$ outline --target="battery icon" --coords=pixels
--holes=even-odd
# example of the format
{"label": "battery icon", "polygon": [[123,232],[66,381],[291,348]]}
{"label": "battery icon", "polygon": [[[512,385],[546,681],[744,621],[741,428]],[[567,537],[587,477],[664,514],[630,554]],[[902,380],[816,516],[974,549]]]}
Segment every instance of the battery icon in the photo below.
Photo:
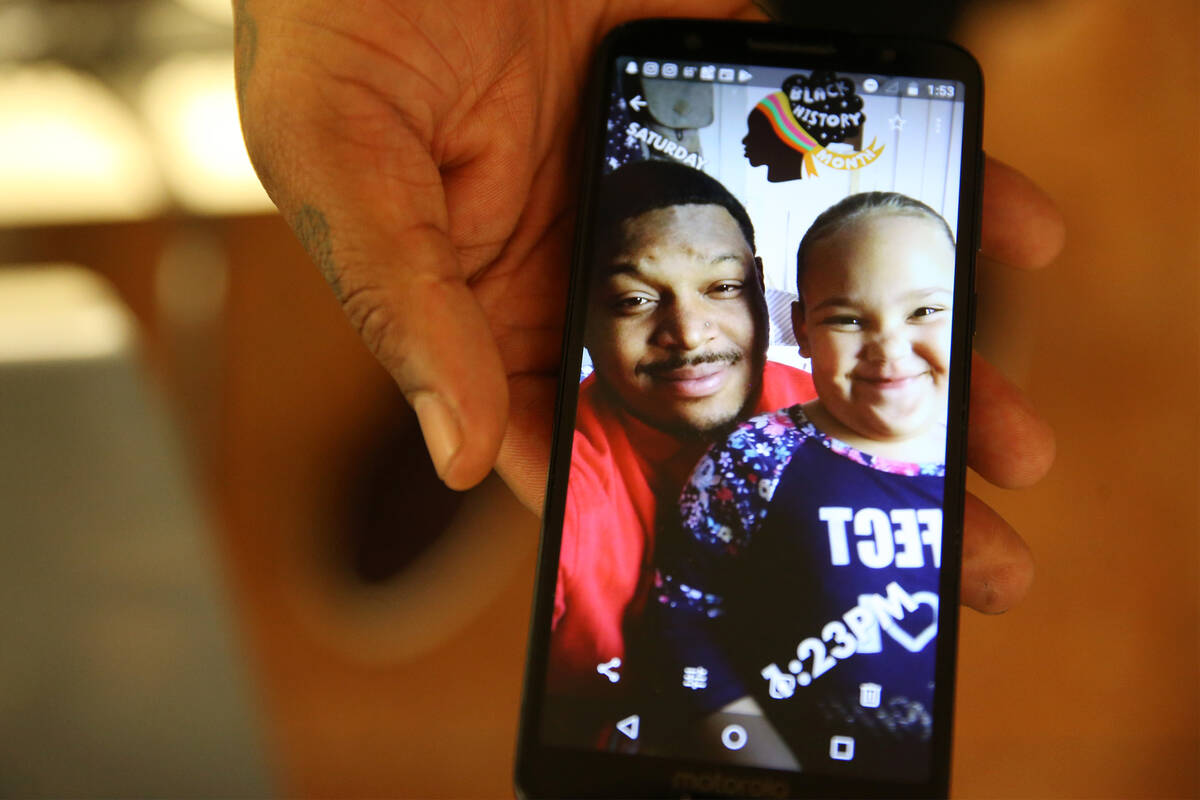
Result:
{"label": "battery icon", "polygon": [[911,97],[915,97],[919,95],[919,86],[917,82],[912,82],[907,85],[906,94]]}

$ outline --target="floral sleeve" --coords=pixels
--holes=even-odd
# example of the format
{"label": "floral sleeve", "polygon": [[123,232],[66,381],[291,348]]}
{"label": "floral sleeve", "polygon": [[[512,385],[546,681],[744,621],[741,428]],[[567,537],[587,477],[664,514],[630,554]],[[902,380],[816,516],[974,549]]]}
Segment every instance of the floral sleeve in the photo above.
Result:
{"label": "floral sleeve", "polygon": [[674,537],[660,537],[653,606],[662,634],[659,643],[677,670],[703,665],[707,675],[707,690],[687,699],[698,711],[713,712],[748,693],[725,645],[725,596],[738,583],[741,561],[735,563],[762,524],[782,471],[804,435],[786,410],[755,417],[738,427],[723,441],[711,447],[698,464],[683,490],[679,508],[681,528]]}
{"label": "floral sleeve", "polygon": [[753,418],[739,426],[722,442],[713,446],[699,462],[683,491],[680,502],[681,521],[685,535],[710,549],[735,557],[743,551],[764,520],[780,476],[805,433],[785,409]]}

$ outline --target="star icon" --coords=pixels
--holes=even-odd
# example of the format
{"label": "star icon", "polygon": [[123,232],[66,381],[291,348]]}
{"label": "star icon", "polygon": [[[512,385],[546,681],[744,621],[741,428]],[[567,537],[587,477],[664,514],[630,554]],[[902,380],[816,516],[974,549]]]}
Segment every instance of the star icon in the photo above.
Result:
{"label": "star icon", "polygon": [[898,132],[902,130],[906,120],[898,114],[888,119],[891,129]]}

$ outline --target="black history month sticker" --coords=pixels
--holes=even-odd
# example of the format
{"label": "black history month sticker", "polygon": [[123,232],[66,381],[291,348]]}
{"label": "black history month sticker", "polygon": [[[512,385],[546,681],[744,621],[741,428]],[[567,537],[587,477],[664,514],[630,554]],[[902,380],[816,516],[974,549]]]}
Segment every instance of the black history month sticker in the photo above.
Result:
{"label": "black history month sticker", "polygon": [[764,97],[752,110],[747,120],[748,132],[743,141],[747,158],[752,166],[768,166],[768,181],[778,182],[818,176],[816,162],[838,170],[858,169],[876,161],[884,148],[874,140],[864,149],[845,152],[829,150],[828,145],[861,141],[865,115],[862,98],[856,94],[854,83],[829,71],[816,71],[807,77],[797,74],[785,79],[781,89]]}

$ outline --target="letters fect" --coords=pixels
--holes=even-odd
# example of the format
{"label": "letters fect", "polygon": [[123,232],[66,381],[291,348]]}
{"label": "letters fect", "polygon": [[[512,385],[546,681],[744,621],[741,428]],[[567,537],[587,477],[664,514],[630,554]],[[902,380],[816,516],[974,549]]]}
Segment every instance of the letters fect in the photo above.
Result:
{"label": "letters fect", "polygon": [[925,566],[925,544],[930,548],[933,567],[940,567],[940,555],[942,535],[942,512],[939,508],[916,509],[894,509],[889,512],[876,508],[820,507],[819,519],[826,523],[829,537],[831,565],[842,566],[852,564],[847,523],[851,524],[856,540],[855,552],[860,563],[867,567],[878,569],[894,565],[898,568],[920,568]]}

